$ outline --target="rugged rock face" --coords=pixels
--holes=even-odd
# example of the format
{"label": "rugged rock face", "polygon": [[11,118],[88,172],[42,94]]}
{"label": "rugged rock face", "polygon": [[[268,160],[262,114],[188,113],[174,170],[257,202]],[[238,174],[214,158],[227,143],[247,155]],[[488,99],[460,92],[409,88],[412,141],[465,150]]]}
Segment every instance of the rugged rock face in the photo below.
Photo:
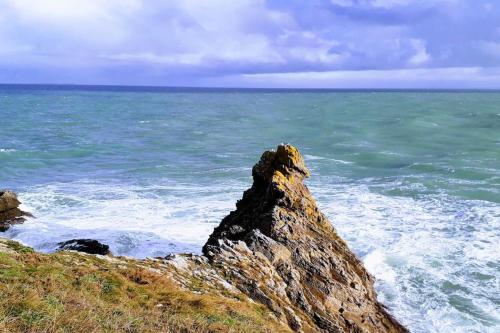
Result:
{"label": "rugged rock face", "polygon": [[22,211],[18,208],[21,203],[17,198],[17,196],[13,191],[4,190],[0,192],[0,232],[6,231],[12,224],[16,224],[23,223],[25,220],[24,216],[30,216],[30,214]]}
{"label": "rugged rock face", "polygon": [[232,284],[252,298],[270,308],[279,320],[285,322],[293,331],[316,332],[408,332],[405,328],[389,315],[377,300],[373,286],[374,280],[340,237],[326,217],[320,212],[304,181],[310,174],[299,151],[291,145],[279,145],[277,151],[266,151],[252,170],[254,183],[237,204],[237,209],[229,214],[214,231],[203,249],[211,264]]}
{"label": "rugged rock face", "polygon": [[110,249],[109,251],[109,246],[101,243],[96,240],[88,239],[72,239],[58,244],[59,246],[58,250],[72,250],[92,254],[106,255],[111,254]]}

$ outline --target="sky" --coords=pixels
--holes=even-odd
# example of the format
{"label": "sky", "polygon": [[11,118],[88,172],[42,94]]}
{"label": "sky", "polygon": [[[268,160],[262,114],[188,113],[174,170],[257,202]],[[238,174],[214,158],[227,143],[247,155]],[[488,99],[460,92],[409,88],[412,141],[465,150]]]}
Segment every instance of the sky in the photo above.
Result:
{"label": "sky", "polygon": [[0,0],[0,83],[46,83],[223,87],[324,88],[500,88],[500,0],[194,0]]}

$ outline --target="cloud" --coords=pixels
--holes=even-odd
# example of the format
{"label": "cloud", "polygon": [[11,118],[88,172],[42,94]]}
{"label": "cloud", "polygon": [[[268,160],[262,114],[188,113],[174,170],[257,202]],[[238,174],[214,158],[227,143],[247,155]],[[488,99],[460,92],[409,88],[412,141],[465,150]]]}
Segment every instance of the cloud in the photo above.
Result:
{"label": "cloud", "polygon": [[455,68],[433,68],[411,69],[378,70],[350,71],[305,72],[297,73],[273,73],[245,75],[245,84],[249,86],[294,87],[299,84],[303,87],[308,88],[389,88],[393,89],[410,88],[489,88],[493,84],[500,82],[500,67],[487,69],[476,67],[459,67]]}
{"label": "cloud", "polygon": [[427,51],[425,42],[419,39],[413,39],[409,42],[413,47],[415,51],[415,54],[409,59],[409,63],[413,65],[419,65],[424,64],[430,61],[431,57]]}
{"label": "cloud", "polygon": [[500,66],[498,23],[500,17],[499,6],[487,1],[446,0],[317,0],[310,2],[294,0],[212,0],[200,1],[192,0],[166,1],[144,0],[0,0],[0,80],[6,82],[58,82],[166,84],[170,85],[221,82],[218,78],[231,78],[234,85],[248,81],[247,75],[273,73],[302,73],[379,71],[436,68],[495,68]]}
{"label": "cloud", "polygon": [[424,6],[426,7],[444,5],[442,4],[456,3],[456,0],[330,0],[331,4],[346,7],[365,7],[382,8],[389,9],[397,7],[410,6]]}
{"label": "cloud", "polygon": [[496,57],[500,57],[500,42],[486,41],[478,41],[477,45],[480,50],[485,54],[489,56]]}
{"label": "cloud", "polygon": [[[235,2],[215,1],[168,1],[163,3],[150,1],[130,0],[123,1],[93,0],[84,1],[78,0],[59,1],[55,0],[41,0],[35,3],[24,0],[4,1],[4,21],[17,27],[12,34],[12,38],[32,45],[39,53],[57,55],[63,53],[74,53],[81,46],[84,55],[90,55],[103,59],[117,59],[133,61],[176,64],[178,58],[180,63],[200,63],[202,59],[257,62],[275,62],[279,60],[279,54],[271,47],[269,36],[259,30],[267,29],[269,33],[278,27],[285,28],[289,25],[287,16],[273,11],[265,10],[265,1],[239,1]],[[191,60],[181,59],[184,55]]]}

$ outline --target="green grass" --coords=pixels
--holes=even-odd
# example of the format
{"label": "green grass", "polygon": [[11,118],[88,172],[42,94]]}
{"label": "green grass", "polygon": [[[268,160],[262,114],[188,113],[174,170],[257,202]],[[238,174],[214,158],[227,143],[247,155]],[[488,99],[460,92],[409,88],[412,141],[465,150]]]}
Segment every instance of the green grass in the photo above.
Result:
{"label": "green grass", "polygon": [[9,240],[7,240],[6,243],[5,243],[7,247],[19,253],[31,253],[35,251],[31,248],[23,245],[17,242]]}
{"label": "green grass", "polygon": [[[164,274],[145,268],[146,262],[125,260],[118,265],[110,261],[93,256],[70,252],[62,252],[48,255],[37,253],[30,249],[15,242],[0,240],[0,332],[154,332],[287,332],[287,329],[276,322],[265,307],[247,300],[240,295],[232,294],[226,290],[214,290],[204,285],[202,280],[195,279],[188,290],[181,289],[177,284]],[[16,252],[5,251],[5,247]]]}

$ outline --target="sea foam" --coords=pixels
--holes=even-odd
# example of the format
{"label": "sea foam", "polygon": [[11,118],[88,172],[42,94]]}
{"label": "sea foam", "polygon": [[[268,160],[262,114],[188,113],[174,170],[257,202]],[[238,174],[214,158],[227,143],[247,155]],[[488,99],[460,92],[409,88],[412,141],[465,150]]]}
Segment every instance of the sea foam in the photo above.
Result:
{"label": "sea foam", "polygon": [[[398,318],[414,332],[468,332],[472,331],[491,332],[498,331],[500,320],[498,309],[498,269],[500,262],[496,241],[500,227],[500,207],[492,202],[460,200],[446,195],[431,195],[418,198],[390,196],[375,192],[366,184],[331,183],[318,179],[308,185],[321,208],[330,219],[341,235],[364,262],[369,271],[377,278],[376,287],[380,298]],[[114,254],[140,258],[162,256],[172,252],[189,252],[198,253],[215,226],[231,211],[247,185],[242,182],[226,183],[208,188],[187,184],[144,185],[138,186],[112,185],[87,182],[53,184],[31,188],[20,194],[24,209],[35,213],[37,217],[8,231],[6,235],[42,251],[53,252],[59,242],[73,238],[93,238],[109,245]]]}
{"label": "sea foam", "polygon": [[[163,256],[172,252],[187,252],[200,253],[201,247],[213,229],[224,215],[234,207],[236,193],[227,192],[222,189],[208,189],[185,185],[140,187],[111,186],[88,183],[72,183],[68,184],[54,184],[33,188],[28,192],[20,193],[20,197],[23,202],[23,209],[35,213],[36,218],[9,230],[8,235],[39,250],[49,252],[56,250],[58,242],[74,238],[93,238],[108,244],[113,253],[141,258],[149,256]],[[191,195],[190,199],[185,197],[187,193]],[[169,192],[165,195],[159,195],[163,192]]]}
{"label": "sea foam", "polygon": [[315,193],[321,208],[331,219],[341,235],[364,261],[367,268],[377,279],[376,285],[380,298],[398,318],[414,332],[497,332],[500,327],[498,272],[500,265],[500,255],[496,241],[500,227],[500,206],[491,202],[475,200],[461,200],[445,195],[431,195],[418,198],[387,196],[370,191],[366,185],[339,185],[325,186],[312,184],[310,189]]}

